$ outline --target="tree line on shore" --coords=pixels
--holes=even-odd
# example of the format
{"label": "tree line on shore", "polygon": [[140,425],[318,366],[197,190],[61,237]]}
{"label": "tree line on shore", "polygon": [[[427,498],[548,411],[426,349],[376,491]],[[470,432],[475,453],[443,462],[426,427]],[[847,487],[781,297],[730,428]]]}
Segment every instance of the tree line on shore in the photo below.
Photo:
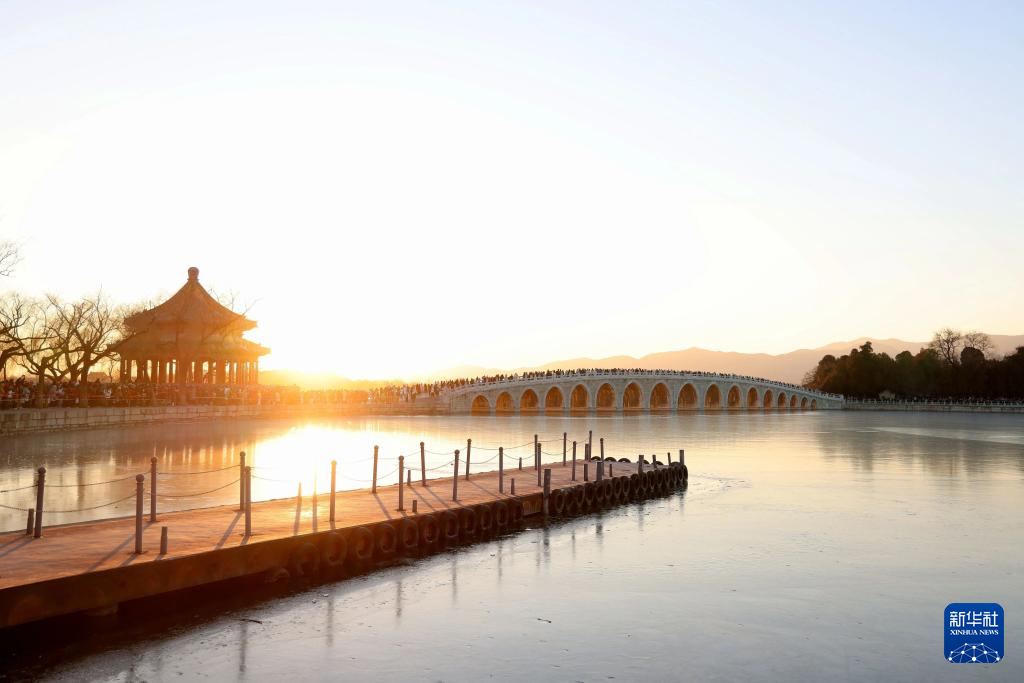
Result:
{"label": "tree line on shore", "polygon": [[843,394],[853,398],[954,399],[1024,399],[1024,347],[1018,347],[1014,353],[1001,358],[992,358],[992,342],[984,333],[964,332],[945,327],[934,334],[931,344],[915,353],[904,351],[892,357],[885,353],[875,353],[870,341],[842,356],[825,355],[805,378],[804,385],[812,389]]}

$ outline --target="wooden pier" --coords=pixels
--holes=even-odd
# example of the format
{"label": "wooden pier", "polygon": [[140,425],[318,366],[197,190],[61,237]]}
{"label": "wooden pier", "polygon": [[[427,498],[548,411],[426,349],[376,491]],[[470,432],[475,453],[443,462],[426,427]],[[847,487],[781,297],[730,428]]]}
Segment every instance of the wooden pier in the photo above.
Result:
{"label": "wooden pier", "polygon": [[159,514],[154,522],[140,502],[138,516],[46,527],[39,539],[27,532],[0,533],[0,628],[72,613],[114,611],[119,603],[248,576],[274,583],[300,577],[333,579],[406,556],[418,556],[513,529],[528,517],[550,517],[575,514],[667,493],[686,483],[687,472],[683,461],[670,466],[595,459],[540,464],[539,456],[529,467],[467,474],[364,489],[249,503],[250,532],[247,536],[245,507],[230,505]]}

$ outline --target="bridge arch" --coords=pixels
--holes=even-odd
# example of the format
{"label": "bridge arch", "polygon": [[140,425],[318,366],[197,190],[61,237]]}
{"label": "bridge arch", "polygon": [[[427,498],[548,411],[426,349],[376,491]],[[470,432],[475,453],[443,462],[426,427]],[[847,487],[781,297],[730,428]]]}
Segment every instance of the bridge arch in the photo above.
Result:
{"label": "bridge arch", "polygon": [[545,412],[562,412],[564,409],[564,397],[560,388],[556,386],[552,386],[545,394],[544,405]]}
{"label": "bridge arch", "polygon": [[785,392],[780,391],[778,395],[778,406],[777,406],[779,410],[784,410],[787,405],[786,400],[786,396]]}
{"label": "bridge arch", "polygon": [[616,394],[614,388],[608,383],[604,383],[599,388],[597,392],[595,402],[596,410],[602,412],[614,412],[617,408],[616,404],[617,400]]}
{"label": "bridge arch", "polygon": [[586,411],[590,408],[589,401],[589,393],[585,385],[578,383],[573,389],[570,395],[570,409],[574,411]]}
{"label": "bridge arch", "polygon": [[774,395],[771,389],[765,389],[763,396],[762,404],[765,410],[770,410],[775,407],[774,400]]}
{"label": "bridge arch", "polygon": [[651,390],[649,402],[649,409],[651,412],[660,411],[668,411],[671,406],[669,390],[666,384],[662,382],[658,382]]}
{"label": "bridge arch", "polygon": [[737,385],[733,385],[729,390],[727,397],[727,406],[729,410],[738,410],[742,407],[741,400],[741,395],[739,387]]}
{"label": "bridge arch", "polygon": [[750,387],[747,392],[746,402],[746,406],[748,410],[756,410],[759,405],[759,398],[757,389],[754,387]]}
{"label": "bridge arch", "polygon": [[537,394],[532,388],[527,388],[520,397],[520,413],[538,413],[540,402]]}
{"label": "bridge arch", "polygon": [[473,400],[471,407],[471,414],[482,414],[487,415],[491,413],[490,403],[486,396],[481,394],[476,396]]}
{"label": "bridge arch", "polygon": [[497,397],[496,404],[496,408],[495,412],[498,414],[510,414],[515,412],[515,405],[512,396],[508,391],[504,391]]}
{"label": "bridge arch", "polygon": [[816,411],[817,409],[817,403],[816,399],[812,399],[811,401],[810,408],[811,411]]}
{"label": "bridge arch", "polygon": [[630,382],[623,391],[622,406],[624,412],[635,412],[643,409],[643,393],[640,385],[636,382]]}
{"label": "bridge arch", "polygon": [[680,390],[677,401],[677,409],[680,411],[694,411],[698,409],[698,394],[693,384],[687,383]]}
{"label": "bridge arch", "polygon": [[791,396],[790,400],[790,404],[789,406],[791,410],[796,410],[798,407],[798,398],[795,394]]}
{"label": "bridge arch", "polygon": [[809,401],[807,397],[806,396],[802,398],[800,407],[801,411],[803,411],[807,410]]}
{"label": "bridge arch", "polygon": [[721,392],[717,384],[711,383],[705,391],[704,406],[705,411],[710,410],[719,410],[722,406],[722,399]]}

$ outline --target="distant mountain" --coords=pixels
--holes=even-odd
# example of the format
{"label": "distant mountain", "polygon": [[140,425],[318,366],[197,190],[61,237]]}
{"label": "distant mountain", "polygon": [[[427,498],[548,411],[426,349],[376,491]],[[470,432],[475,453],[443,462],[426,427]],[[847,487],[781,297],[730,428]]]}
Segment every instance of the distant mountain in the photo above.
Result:
{"label": "distant mountain", "polygon": [[[802,382],[804,376],[825,354],[842,355],[870,340],[865,337],[855,340],[833,343],[814,349],[801,349],[778,355],[715,351],[693,347],[688,349],[650,354],[639,358],[623,355],[598,359],[588,358],[576,358],[557,361],[536,367],[518,368],[511,372],[582,368],[626,368],[717,371],[749,375],[796,383]],[[918,342],[895,339],[870,339],[875,351],[893,356],[905,350],[915,353],[929,344],[926,340]],[[505,370],[475,366],[461,366],[432,376],[436,378],[469,377],[510,372]],[[1024,335],[990,335],[994,346],[993,355],[1000,356],[1013,352],[1017,347],[1024,346]]]}

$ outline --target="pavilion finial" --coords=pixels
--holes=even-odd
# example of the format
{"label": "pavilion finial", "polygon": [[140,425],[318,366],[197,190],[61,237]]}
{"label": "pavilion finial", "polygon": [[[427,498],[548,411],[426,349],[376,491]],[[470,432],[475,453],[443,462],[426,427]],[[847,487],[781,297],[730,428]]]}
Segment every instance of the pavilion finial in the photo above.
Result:
{"label": "pavilion finial", "polygon": [[193,282],[198,281],[199,268],[193,266],[188,269],[188,281]]}

